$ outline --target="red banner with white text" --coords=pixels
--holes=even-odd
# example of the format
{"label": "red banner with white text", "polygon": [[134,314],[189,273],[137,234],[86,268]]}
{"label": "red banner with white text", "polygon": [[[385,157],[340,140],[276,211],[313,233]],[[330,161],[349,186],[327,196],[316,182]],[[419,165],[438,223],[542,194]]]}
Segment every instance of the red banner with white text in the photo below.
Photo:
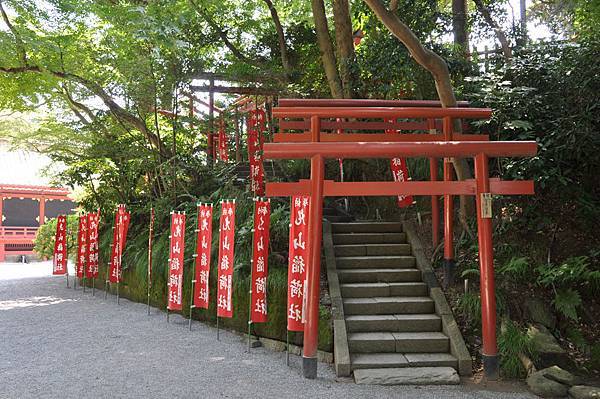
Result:
{"label": "red banner with white text", "polygon": [[228,145],[227,138],[224,121],[221,118],[220,125],[218,136],[218,147],[219,159],[224,162],[228,162]]}
{"label": "red banner with white text", "polygon": [[[394,181],[398,182],[402,182],[411,180],[409,174],[405,158],[396,157],[391,159],[390,164],[393,177]],[[413,204],[414,200],[412,195],[397,195],[397,203],[399,208],[407,207]],[[384,131],[388,134],[398,134],[399,132],[394,129],[387,129]],[[388,119],[387,122],[392,123],[395,121],[392,119]]]}
{"label": "red banner with white text", "polygon": [[253,244],[252,272],[251,273],[251,322],[267,322],[267,289],[268,267],[269,234],[270,224],[270,201],[266,200],[255,200]]}
{"label": "red banner with white text", "polygon": [[57,226],[56,230],[54,251],[53,260],[53,275],[59,275],[68,274],[67,265],[67,227],[66,216],[61,215],[57,217]]}
{"label": "red banner with white text", "polygon": [[233,316],[233,306],[232,302],[233,280],[234,252],[235,243],[234,239],[235,227],[235,202],[223,201],[221,207],[219,248],[218,269],[217,313],[217,317],[227,317],[229,318]]}
{"label": "red banner with white text", "polygon": [[99,260],[98,249],[98,227],[99,223],[100,215],[99,211],[94,213],[88,213],[87,240],[87,254],[88,258],[86,272],[86,278],[90,279],[98,277],[98,264]]}
{"label": "red banner with white text", "polygon": [[194,307],[208,309],[209,305],[209,282],[211,255],[212,233],[212,228],[213,204],[198,204],[198,210],[197,235],[195,267],[195,278],[196,282],[194,288]]}
{"label": "red banner with white text", "polygon": [[83,278],[87,259],[87,214],[79,215],[78,236],[77,258],[76,267],[76,278]]}
{"label": "red banner with white text", "polygon": [[250,177],[251,191],[258,196],[264,195],[264,170],[262,150],[263,142],[263,132],[265,129],[265,125],[266,115],[264,110],[258,109],[249,112],[248,125],[248,155],[250,166]]}
{"label": "red banner with white text", "polygon": [[309,205],[310,201],[308,196],[294,196],[291,203],[290,220],[289,253],[288,278],[287,324],[288,331],[303,331],[304,327],[304,316],[306,285],[306,269],[308,262],[309,249],[307,245],[308,225]]}
{"label": "red banner with white text", "polygon": [[177,213],[173,212],[171,218],[169,268],[168,291],[168,310],[182,310],[183,269],[185,237],[185,226],[186,222],[184,213]]}
{"label": "red banner with white text", "polygon": [[130,213],[127,212],[124,204],[120,204],[115,215],[115,222],[113,232],[113,243],[111,249],[111,256],[109,268],[109,281],[112,283],[119,283],[122,277],[122,256],[125,245],[130,219]]}

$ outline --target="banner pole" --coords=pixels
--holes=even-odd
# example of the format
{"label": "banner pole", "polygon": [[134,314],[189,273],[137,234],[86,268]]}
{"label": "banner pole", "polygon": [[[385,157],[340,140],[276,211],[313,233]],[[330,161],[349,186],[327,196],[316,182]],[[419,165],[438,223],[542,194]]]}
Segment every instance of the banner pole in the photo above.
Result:
{"label": "banner pole", "polygon": [[166,312],[166,318],[168,324],[169,322],[169,309],[167,305]]}
{"label": "banner pole", "polygon": [[107,299],[108,291],[109,289],[110,291],[109,274],[110,266],[110,262],[109,260],[106,273],[105,284],[105,298],[103,299]]}
{"label": "banner pole", "polygon": [[83,282],[82,280],[83,286],[83,291],[85,294],[86,290],[86,282],[85,271],[84,269]]}
{"label": "banner pole", "polygon": [[196,241],[195,252],[192,256],[194,261],[192,269],[191,286],[190,304],[189,315],[189,331],[193,330],[192,329],[192,314],[194,306],[195,294],[195,285],[197,282],[195,277],[196,273],[196,260],[198,256],[197,250],[198,246],[198,233],[200,232],[199,225],[199,209],[201,205],[198,202],[197,206],[196,229],[194,230],[196,237]]}
{"label": "banner pole", "polygon": [[150,315],[150,298],[151,278],[152,256],[152,246],[154,215],[154,210],[151,206],[150,215],[149,237],[148,250],[148,257],[147,280],[147,314]]}
{"label": "banner pole", "polygon": [[217,333],[217,341],[220,341],[220,336],[219,323],[219,319],[218,315],[216,319]]}
{"label": "banner pole", "polygon": [[286,328],[286,365],[289,366],[290,364],[290,359],[289,342],[289,332]]}
{"label": "banner pole", "polygon": [[69,288],[70,288],[69,283],[69,277],[68,270],[67,268],[67,273],[65,274],[66,276],[66,287]]}
{"label": "banner pole", "polygon": [[95,280],[94,278],[90,279],[92,280],[92,295],[95,296]]}
{"label": "banner pole", "polygon": [[251,346],[251,336],[252,316],[251,314],[252,310],[252,278],[250,278],[249,302],[249,307],[248,305],[249,310],[248,319],[248,349],[250,352]]}

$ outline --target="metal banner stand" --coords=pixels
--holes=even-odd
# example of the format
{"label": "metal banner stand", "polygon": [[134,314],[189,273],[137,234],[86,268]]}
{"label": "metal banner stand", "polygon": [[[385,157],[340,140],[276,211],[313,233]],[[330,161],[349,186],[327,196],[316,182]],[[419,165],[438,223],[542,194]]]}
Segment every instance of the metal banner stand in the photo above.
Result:
{"label": "metal banner stand", "polygon": [[69,288],[70,288],[69,283],[69,278],[68,269],[66,275],[65,273],[66,279],[66,287]]}
{"label": "metal banner stand", "polygon": [[[192,329],[192,313],[194,308],[195,292],[195,285],[198,281],[195,279],[196,269],[196,258],[198,257],[198,253],[196,252],[192,255],[194,262],[192,269],[191,286],[190,304],[189,313],[189,331],[193,330]],[[199,223],[199,215],[197,215],[196,220],[196,229],[194,230],[196,237],[196,244],[195,249],[197,252],[198,244],[198,234],[200,231],[198,223]],[[197,209],[198,209],[201,204],[197,204]]]}
{"label": "metal banner stand", "polygon": [[217,316],[216,320],[217,336],[217,341],[220,341],[220,336],[219,321],[219,317]]}
{"label": "metal banner stand", "polygon": [[92,278],[92,295],[95,296],[95,280],[96,279]]}
{"label": "metal banner stand", "polygon": [[150,214],[151,212],[150,221],[149,232],[148,255],[147,281],[147,314],[150,315],[150,299],[151,277],[152,255],[152,245],[153,231],[154,215],[154,211],[151,207]]}
{"label": "metal banner stand", "polygon": [[[251,315],[252,309],[252,280],[252,276],[250,279],[249,302],[248,327],[248,350],[250,353],[251,345],[251,337],[252,317],[252,313]],[[252,261],[251,259],[251,263],[252,265]]]}
{"label": "metal banner stand", "polygon": [[289,341],[289,332],[286,328],[286,365],[289,366],[290,364],[290,358]]}
{"label": "metal banner stand", "polygon": [[166,318],[168,324],[169,322],[169,309],[167,304],[166,313]]}
{"label": "metal banner stand", "polygon": [[86,291],[86,282],[85,271],[84,269],[83,281],[82,279],[83,292],[85,293]]}
{"label": "metal banner stand", "polygon": [[[110,291],[109,274],[110,266],[110,262],[109,260],[106,273],[105,284],[105,295],[104,299],[107,299],[108,293],[109,289]],[[112,248],[111,251],[112,253]]]}

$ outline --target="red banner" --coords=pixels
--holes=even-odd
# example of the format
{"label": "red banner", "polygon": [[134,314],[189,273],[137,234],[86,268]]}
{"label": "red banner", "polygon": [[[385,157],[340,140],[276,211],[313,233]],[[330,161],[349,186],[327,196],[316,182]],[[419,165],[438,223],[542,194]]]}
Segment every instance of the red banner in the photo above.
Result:
{"label": "red banner", "polygon": [[308,262],[309,251],[307,246],[309,203],[309,196],[293,196],[291,204],[290,221],[288,284],[287,329],[290,331],[303,331],[304,327],[304,315],[306,284],[306,269]]}
{"label": "red banner", "polygon": [[185,238],[185,213],[171,213],[171,227],[170,244],[169,267],[168,292],[168,310],[182,310],[183,267]]}
{"label": "red banner", "polygon": [[233,306],[232,301],[233,281],[234,251],[235,243],[234,239],[235,227],[235,202],[230,202],[226,201],[221,203],[220,231],[218,267],[217,315],[219,317],[227,317],[229,318],[233,316]]}
{"label": "red banner", "polygon": [[[392,158],[390,162],[391,166],[391,169],[394,181],[401,182],[407,181],[411,180],[409,174],[405,158]],[[413,204],[414,200],[412,195],[398,195],[397,200],[398,208],[407,207]],[[398,131],[391,129],[386,129],[386,134],[397,134]],[[392,119],[388,119],[387,122],[392,123],[395,121]]]}
{"label": "red banner", "polygon": [[248,121],[248,155],[250,166],[250,175],[251,191],[257,195],[260,196],[264,195],[264,168],[262,154],[262,149],[263,141],[262,134],[265,128],[266,113],[262,110],[253,110],[255,111],[250,111]]}
{"label": "red banner", "polygon": [[99,211],[95,213],[88,213],[87,218],[87,233],[88,233],[86,242],[88,247],[87,253],[88,259],[86,271],[86,278],[90,279],[98,277],[98,233],[99,215]]}
{"label": "red banner", "polygon": [[109,268],[109,281],[112,283],[119,283],[122,277],[122,256],[125,245],[130,219],[130,213],[127,212],[124,204],[120,204],[115,215],[115,222],[113,230],[113,243],[111,247],[111,256]]}
{"label": "red banner", "polygon": [[198,204],[197,238],[196,249],[195,270],[194,303],[194,307],[208,309],[209,305],[209,280],[211,256],[212,230],[212,226],[213,204]]}
{"label": "red banner", "polygon": [[228,162],[228,148],[227,137],[225,129],[225,124],[223,120],[224,119],[221,119],[219,131],[218,136],[218,141],[219,159],[224,162]]}
{"label": "red banner", "polygon": [[87,214],[79,215],[78,240],[78,246],[76,268],[76,278],[83,278],[84,274],[87,257]]}
{"label": "red banner", "polygon": [[53,275],[59,275],[68,274],[67,265],[67,227],[66,216],[61,215],[57,217],[57,226],[56,230],[54,251],[53,262]]}
{"label": "red banner", "polygon": [[270,202],[262,200],[255,201],[252,268],[251,279],[251,322],[267,322],[267,288],[268,266],[269,233],[270,223]]}

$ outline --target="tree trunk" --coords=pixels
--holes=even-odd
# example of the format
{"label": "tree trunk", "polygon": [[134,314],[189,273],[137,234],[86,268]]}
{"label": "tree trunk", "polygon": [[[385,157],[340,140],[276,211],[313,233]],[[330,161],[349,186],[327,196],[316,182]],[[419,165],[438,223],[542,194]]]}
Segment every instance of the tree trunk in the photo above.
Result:
{"label": "tree trunk", "polygon": [[[432,51],[424,47],[415,35],[395,14],[391,12],[382,4],[381,0],[364,0],[378,18],[394,36],[404,44],[416,62],[430,72],[435,82],[436,90],[443,107],[456,107],[457,103],[451,81],[448,67],[444,59]],[[453,158],[452,160],[458,180],[463,180],[472,178],[472,174],[467,162],[465,159]],[[466,215],[471,207],[465,196],[461,196],[461,206],[460,221],[464,228],[468,229]],[[457,127],[456,131],[460,131],[460,126]]]}
{"label": "tree trunk", "polygon": [[341,83],[337,68],[336,60],[329,32],[327,20],[323,0],[311,0],[314,21],[321,58],[332,97],[335,98],[343,98],[343,92]]}
{"label": "tree trunk", "polygon": [[499,25],[492,17],[490,12],[484,4],[482,0],[473,0],[476,6],[478,11],[483,17],[487,24],[494,30],[496,37],[500,43],[505,61],[508,64],[510,64],[512,57],[512,51],[510,45],[506,36],[503,31]]}
{"label": "tree trunk", "polygon": [[268,7],[277,32],[279,46],[281,59],[283,68],[288,79],[292,76],[292,71],[289,59],[285,37],[284,31],[279,18],[277,11],[274,6],[271,0],[264,0]]}
{"label": "tree trunk", "polygon": [[353,39],[352,34],[352,26],[350,16],[350,10],[348,0],[332,0],[333,8],[333,13],[335,32],[336,47],[343,93],[344,98],[353,98],[356,87],[357,77],[355,71],[355,56]]}
{"label": "tree trunk", "polygon": [[460,46],[461,55],[466,59],[466,56],[469,50],[469,41],[467,25],[467,7],[466,0],[452,0],[452,21],[454,40],[455,45]]}

